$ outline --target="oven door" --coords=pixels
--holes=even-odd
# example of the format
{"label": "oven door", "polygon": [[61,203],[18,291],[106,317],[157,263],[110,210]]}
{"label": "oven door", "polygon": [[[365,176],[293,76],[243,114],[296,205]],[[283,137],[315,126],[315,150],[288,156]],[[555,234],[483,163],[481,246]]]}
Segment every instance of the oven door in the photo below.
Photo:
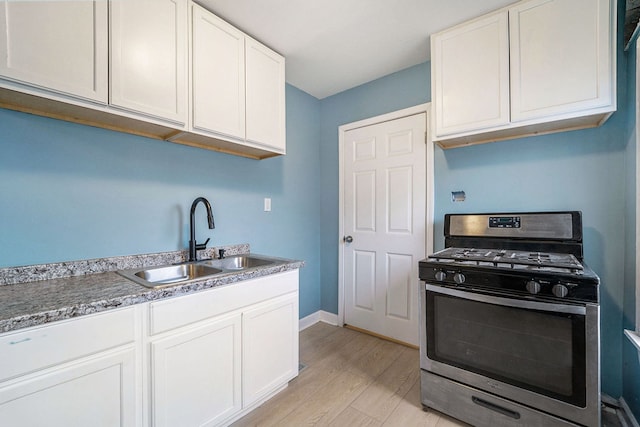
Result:
{"label": "oven door", "polygon": [[423,329],[421,336],[421,367],[427,371],[558,416],[589,424],[599,412],[599,307],[595,305],[575,305],[543,302],[499,296],[426,284],[422,301]]}

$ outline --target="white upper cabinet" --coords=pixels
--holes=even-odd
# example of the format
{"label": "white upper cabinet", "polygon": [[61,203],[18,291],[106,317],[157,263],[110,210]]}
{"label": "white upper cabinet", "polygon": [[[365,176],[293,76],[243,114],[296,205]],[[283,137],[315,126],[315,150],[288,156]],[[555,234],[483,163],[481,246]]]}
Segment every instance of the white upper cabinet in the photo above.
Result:
{"label": "white upper cabinet", "polygon": [[432,53],[433,75],[433,94],[436,113],[438,136],[507,124],[509,123],[509,66],[508,13],[503,11],[476,20],[470,23],[452,29],[434,37]]}
{"label": "white upper cabinet", "polygon": [[247,141],[266,145],[274,148],[278,151],[284,153],[286,146],[285,91],[285,59],[265,46],[252,39],[247,37],[246,42],[246,114],[247,120],[246,135]]}
{"label": "white upper cabinet", "polygon": [[609,1],[597,0],[534,0],[519,5],[509,10],[510,21],[511,59],[512,121],[519,121],[609,106],[612,102],[612,41],[610,37],[610,21],[611,17]]}
{"label": "white upper cabinet", "polygon": [[241,139],[245,139],[245,59],[244,34],[198,5],[194,3],[192,8],[192,76],[193,116],[193,128],[208,132],[216,132]]}
{"label": "white upper cabinet", "polygon": [[496,12],[457,26],[432,36],[432,87],[434,110],[434,139],[444,148],[601,125],[616,110],[615,87],[615,0],[525,0]]}
{"label": "white upper cabinet", "polygon": [[[192,63],[192,130],[197,133],[209,135],[253,147],[262,148],[275,153],[284,154],[286,146],[285,123],[285,61],[282,56],[249,37],[232,26],[196,4],[192,2],[192,37],[191,41]],[[177,141],[189,140],[190,135],[179,135]]]}
{"label": "white upper cabinet", "polygon": [[106,104],[108,91],[107,62],[108,58],[107,17],[107,0],[21,1],[0,0],[0,75],[13,81],[48,89],[64,95],[69,95]]}
{"label": "white upper cabinet", "polygon": [[45,116],[258,159],[286,154],[285,107],[285,59],[190,0],[59,0],[37,1],[0,0],[0,103],[3,107]]}
{"label": "white upper cabinet", "polygon": [[110,0],[111,49],[110,80],[111,97],[110,102],[113,106],[181,124],[186,124],[187,108],[187,50],[188,44],[187,21],[187,0]]}

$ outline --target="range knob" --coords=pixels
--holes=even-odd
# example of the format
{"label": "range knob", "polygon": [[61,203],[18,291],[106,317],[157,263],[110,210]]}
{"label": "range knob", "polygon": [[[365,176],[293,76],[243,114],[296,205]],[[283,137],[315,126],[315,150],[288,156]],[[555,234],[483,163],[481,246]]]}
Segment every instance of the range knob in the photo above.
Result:
{"label": "range knob", "polygon": [[568,293],[568,289],[565,285],[561,284],[557,284],[552,287],[552,293],[557,297],[562,298],[566,297]]}
{"label": "range knob", "polygon": [[435,272],[435,279],[438,281],[444,281],[446,278],[446,274],[444,271],[440,270]]}
{"label": "range knob", "polygon": [[454,281],[456,284],[460,284],[464,283],[466,279],[463,273],[457,272],[459,273],[454,274],[454,278],[453,276]]}
{"label": "range knob", "polygon": [[539,293],[541,289],[541,287],[540,283],[534,280],[531,280],[526,283],[526,289],[530,294],[534,294],[534,295]]}

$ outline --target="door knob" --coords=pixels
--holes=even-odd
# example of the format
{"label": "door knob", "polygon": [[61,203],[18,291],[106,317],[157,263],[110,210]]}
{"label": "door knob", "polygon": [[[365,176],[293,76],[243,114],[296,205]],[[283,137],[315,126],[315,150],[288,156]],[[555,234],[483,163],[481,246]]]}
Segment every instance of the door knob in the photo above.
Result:
{"label": "door knob", "polygon": [[343,239],[344,242],[347,243],[352,243],[353,241],[353,237],[349,235],[350,236],[345,236]]}

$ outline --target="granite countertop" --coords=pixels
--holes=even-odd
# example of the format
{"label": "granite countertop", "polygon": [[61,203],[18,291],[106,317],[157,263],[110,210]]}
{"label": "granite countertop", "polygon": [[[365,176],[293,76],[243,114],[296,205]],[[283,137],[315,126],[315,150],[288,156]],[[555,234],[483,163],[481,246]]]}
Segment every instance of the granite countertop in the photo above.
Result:
{"label": "granite countertop", "polygon": [[[186,250],[159,254],[151,254],[22,267],[12,267],[0,269],[0,332],[7,332],[108,310],[177,296],[277,273],[301,268],[305,262],[272,257],[268,257],[276,262],[267,266],[226,273],[182,284],[160,288],[147,288],[117,274],[116,270],[164,265],[186,261]],[[249,245],[239,245],[226,248],[228,256],[249,253]],[[209,249],[200,258],[214,258],[215,249]]]}

